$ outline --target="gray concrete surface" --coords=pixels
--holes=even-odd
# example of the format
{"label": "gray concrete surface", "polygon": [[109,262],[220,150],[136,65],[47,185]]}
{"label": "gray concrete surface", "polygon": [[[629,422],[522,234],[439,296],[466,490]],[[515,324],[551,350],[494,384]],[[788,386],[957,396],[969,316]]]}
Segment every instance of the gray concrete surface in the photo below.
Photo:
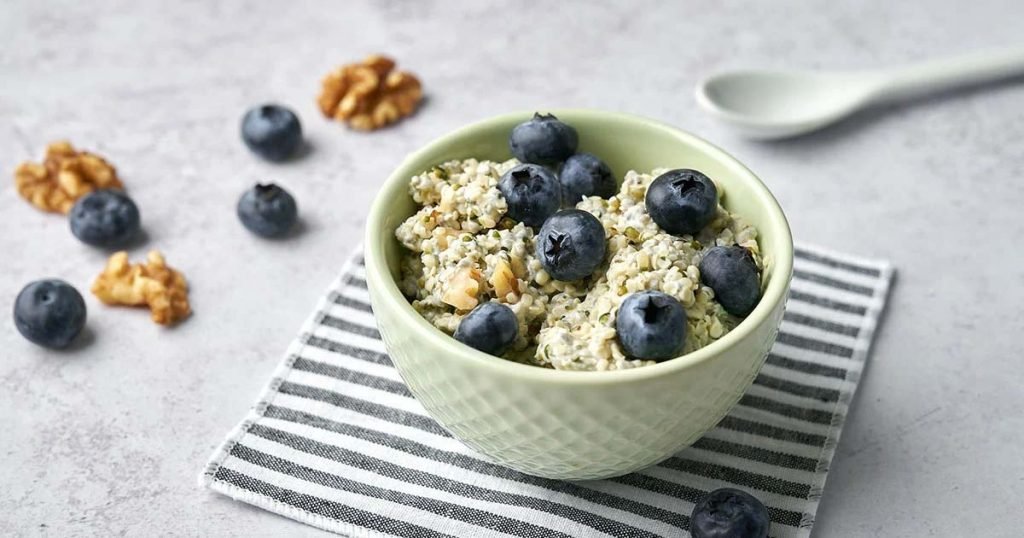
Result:
{"label": "gray concrete surface", "polygon": [[[158,248],[189,277],[196,314],[171,331],[153,325],[143,311],[105,308],[89,296],[88,342],[71,352],[51,353],[24,342],[9,321],[0,322],[0,535],[98,536],[207,535],[213,536],[316,535],[310,528],[196,488],[196,476],[217,443],[242,416],[349,249],[357,244],[367,207],[380,181],[406,152],[466,122],[509,110],[564,106],[605,108],[660,118],[725,146],[764,178],[788,211],[797,239],[893,260],[901,273],[829,479],[814,536],[1018,536],[1024,495],[1024,376],[1018,339],[1024,330],[1024,260],[1018,242],[1024,230],[1024,84],[1008,84],[873,112],[806,139],[768,144],[744,141],[702,116],[690,95],[698,78],[717,69],[742,66],[863,67],[896,63],[1020,41],[1024,5],[1016,0],[888,2],[623,2],[621,7],[561,3],[321,2],[46,2],[19,0],[0,4],[0,165],[7,185],[0,192],[0,305],[7,312],[24,282],[57,275],[86,290],[105,254],[76,242],[60,216],[39,213],[18,198],[9,181],[17,162],[39,156],[46,142],[63,137],[110,156],[141,207],[149,243],[135,249]],[[417,117],[385,132],[357,134],[321,119],[312,104],[320,76],[330,67],[373,51],[389,52],[422,77],[430,98]],[[238,120],[246,107],[265,101],[282,101],[300,112],[312,149],[305,158],[287,165],[266,165],[248,154],[237,138]],[[284,183],[299,199],[305,232],[289,241],[267,242],[248,235],[234,218],[234,203],[241,190],[258,179]]]}

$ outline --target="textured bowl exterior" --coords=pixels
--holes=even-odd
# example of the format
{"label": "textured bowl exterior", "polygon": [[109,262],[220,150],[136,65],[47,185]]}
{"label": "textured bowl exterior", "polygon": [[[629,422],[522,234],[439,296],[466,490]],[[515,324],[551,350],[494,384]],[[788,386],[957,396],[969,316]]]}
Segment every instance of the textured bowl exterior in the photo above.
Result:
{"label": "textured bowl exterior", "polygon": [[446,136],[410,156],[385,183],[374,204],[367,224],[366,273],[375,316],[389,354],[411,391],[431,415],[461,441],[496,462],[529,474],[550,478],[578,480],[604,478],[628,473],[657,463],[695,442],[729,412],[755,378],[778,331],[792,272],[792,243],[788,225],[777,203],[754,175],[724,152],[695,137],[649,120],[601,111],[554,111],[580,131],[581,149],[603,156],[619,178],[627,169],[686,166],[702,170],[724,187],[726,206],[758,225],[766,266],[763,299],[752,314],[724,338],[694,353],[649,367],[619,372],[560,372],[514,363],[486,355],[460,344],[422,319],[401,295],[395,283],[401,249],[392,236],[397,225],[415,209],[405,185],[411,176],[444,160],[467,157],[508,159],[507,132],[531,114],[512,114],[481,122]]}
{"label": "textured bowl exterior", "polygon": [[455,360],[442,348],[416,341],[412,334],[403,330],[403,317],[393,312],[378,314],[378,323],[391,356],[412,392],[434,418],[464,443],[499,463],[531,475],[572,480],[606,478],[638,470],[663,460],[696,441],[732,408],[757,375],[774,337],[782,311],[781,303],[755,334],[710,361],[650,379],[633,379],[606,385],[565,385],[558,379],[526,381],[497,376],[470,363]]}

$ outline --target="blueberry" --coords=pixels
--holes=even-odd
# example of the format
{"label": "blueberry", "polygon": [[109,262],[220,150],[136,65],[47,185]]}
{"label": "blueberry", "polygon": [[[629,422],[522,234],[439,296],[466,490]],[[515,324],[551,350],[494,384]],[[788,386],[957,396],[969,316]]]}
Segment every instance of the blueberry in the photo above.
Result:
{"label": "blueberry", "polygon": [[116,247],[124,244],[138,233],[140,228],[140,213],[136,205],[124,192],[117,190],[96,190],[79,199],[72,208],[69,214],[69,222],[72,233],[81,241],[90,245],[104,247]]}
{"label": "blueberry", "polygon": [[507,172],[499,179],[498,188],[504,197],[508,207],[507,215],[511,218],[532,227],[539,227],[560,207],[561,199],[560,190],[557,178],[551,171],[544,167],[532,164],[520,164]]}
{"label": "blueberry", "polygon": [[242,119],[241,128],[241,136],[246,145],[251,151],[264,158],[271,161],[282,161],[290,157],[299,146],[302,140],[302,130],[300,122],[295,113],[284,106],[273,104],[265,104],[248,110]]}
{"label": "blueberry", "polygon": [[743,317],[749,314],[758,303],[760,296],[760,276],[755,262],[750,252],[744,247],[734,245],[732,246],[714,246],[705,253],[699,265],[701,282],[713,290],[716,298],[726,311],[733,315]]}
{"label": "blueberry", "polygon": [[535,113],[533,118],[514,127],[509,137],[509,146],[512,153],[519,161],[526,163],[555,164],[565,160],[575,153],[578,145],[578,135],[574,128],[558,120],[554,115]]}
{"label": "blueberry", "polygon": [[607,199],[614,195],[617,190],[617,183],[609,167],[602,161],[595,156],[587,153],[579,153],[568,158],[563,165],[559,177],[563,203],[570,207],[574,207],[583,197],[596,196]]}
{"label": "blueberry", "polygon": [[677,169],[665,173],[657,177],[648,188],[645,200],[646,209],[653,220],[668,233],[675,235],[695,235],[715,217],[717,210],[717,190],[714,183],[706,176],[699,171],[687,169]]}
{"label": "blueberry", "polygon": [[518,321],[514,313],[508,306],[495,302],[487,302],[479,305],[462,319],[454,334],[455,339],[480,351],[499,357],[515,340],[518,334]]}
{"label": "blueberry", "polygon": [[86,305],[80,293],[68,283],[57,279],[46,279],[32,282],[25,286],[16,298],[13,312],[15,324],[18,330],[25,338],[38,345],[56,349],[67,347],[82,330],[86,320]]}
{"label": "blueberry", "polygon": [[690,532],[693,538],[765,538],[769,532],[770,521],[767,509],[760,501],[748,493],[733,488],[722,488],[711,492],[695,505],[690,522]]}
{"label": "blueberry", "polygon": [[631,294],[623,301],[618,310],[615,322],[617,335],[624,352],[633,359],[663,361],[677,357],[682,354],[686,332],[686,315],[681,303],[670,295],[657,291],[642,291]]}
{"label": "blueberry", "polygon": [[545,222],[538,235],[536,246],[536,255],[544,268],[554,279],[565,281],[578,280],[590,275],[602,262],[606,251],[605,231],[600,221],[589,212],[577,209],[566,209],[557,212]]}
{"label": "blueberry", "polygon": [[258,184],[245,192],[239,200],[237,206],[237,215],[245,227],[258,235],[266,237],[277,237],[285,234],[292,228],[297,219],[297,206],[293,197],[286,191],[273,183],[265,185]]}

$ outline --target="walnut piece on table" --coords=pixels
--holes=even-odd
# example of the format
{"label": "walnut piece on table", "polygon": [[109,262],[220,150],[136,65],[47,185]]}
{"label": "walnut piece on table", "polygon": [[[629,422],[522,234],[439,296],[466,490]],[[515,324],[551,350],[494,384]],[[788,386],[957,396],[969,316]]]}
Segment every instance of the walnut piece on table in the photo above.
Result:
{"label": "walnut piece on table", "polygon": [[24,162],[17,167],[14,174],[16,188],[19,194],[33,205],[42,210],[50,212],[68,213],[77,199],[97,189],[123,189],[123,184],[118,178],[114,167],[100,156],[86,151],[77,151],[68,141],[58,141],[48,145],[43,163]]}
{"label": "walnut piece on table", "polygon": [[93,283],[91,290],[95,296],[107,305],[147,306],[150,308],[152,321],[164,325],[172,325],[188,317],[191,312],[187,294],[188,290],[187,283],[180,272],[166,265],[165,258],[156,250],[149,252],[145,263],[129,264],[127,251],[117,252],[110,257],[106,267]]}
{"label": "walnut piece on table", "polygon": [[392,59],[379,55],[371,55],[361,63],[344,65],[332,71],[323,78],[321,92],[316,102],[325,116],[346,123],[353,129],[368,131],[384,127],[412,114],[422,100],[422,88],[418,79],[410,73],[394,70],[396,64]]}

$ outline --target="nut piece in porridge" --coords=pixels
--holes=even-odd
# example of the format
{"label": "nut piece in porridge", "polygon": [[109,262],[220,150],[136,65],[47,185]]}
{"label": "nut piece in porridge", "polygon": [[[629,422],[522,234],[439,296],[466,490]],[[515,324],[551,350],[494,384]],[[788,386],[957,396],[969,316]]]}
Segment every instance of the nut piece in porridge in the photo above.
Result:
{"label": "nut piece in porridge", "polygon": [[481,286],[480,282],[482,278],[480,271],[473,267],[463,267],[452,275],[448,282],[448,288],[443,297],[443,302],[454,307],[458,310],[470,310],[476,307],[478,303],[477,295]]}

